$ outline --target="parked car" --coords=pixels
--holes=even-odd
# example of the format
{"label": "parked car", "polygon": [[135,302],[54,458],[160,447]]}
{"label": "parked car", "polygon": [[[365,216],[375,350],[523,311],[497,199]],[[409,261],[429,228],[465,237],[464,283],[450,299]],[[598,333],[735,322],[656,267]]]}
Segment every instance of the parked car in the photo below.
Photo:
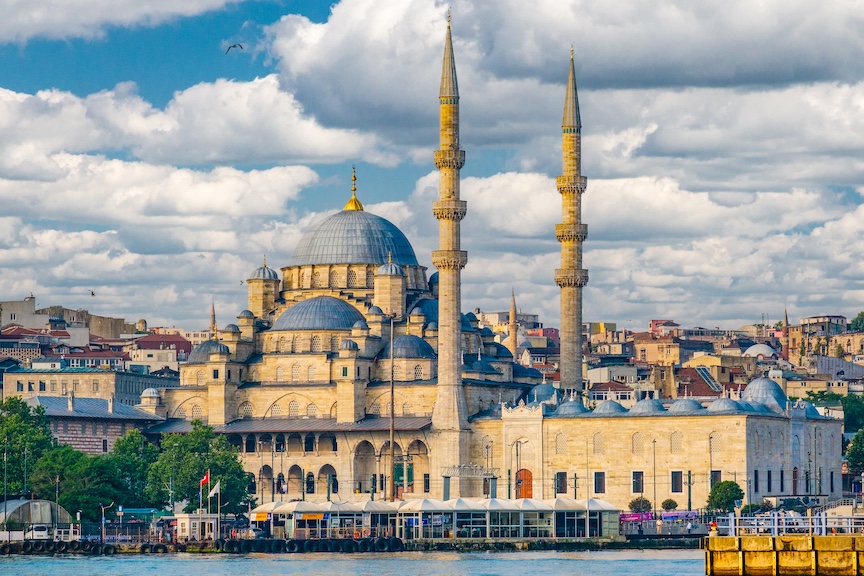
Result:
{"label": "parked car", "polygon": [[48,525],[40,524],[34,524],[25,532],[24,537],[25,540],[51,540],[53,537],[50,527]]}
{"label": "parked car", "polygon": [[244,529],[240,533],[240,538],[245,539],[252,539],[265,538],[265,532],[258,528],[253,527],[249,527]]}

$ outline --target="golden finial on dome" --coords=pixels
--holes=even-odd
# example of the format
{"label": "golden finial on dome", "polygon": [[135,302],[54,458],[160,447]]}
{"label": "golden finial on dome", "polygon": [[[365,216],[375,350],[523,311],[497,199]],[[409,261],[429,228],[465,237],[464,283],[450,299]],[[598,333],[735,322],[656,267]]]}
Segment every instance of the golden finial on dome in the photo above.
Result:
{"label": "golden finial on dome", "polygon": [[363,211],[364,209],[362,204],[356,197],[356,167],[352,164],[352,186],[351,190],[352,192],[352,196],[350,200],[345,204],[344,210],[349,211]]}
{"label": "golden finial on dome", "polygon": [[388,250],[388,264],[392,264],[392,252]]}
{"label": "golden finial on dome", "polygon": [[263,267],[267,268],[266,253],[263,258]]}

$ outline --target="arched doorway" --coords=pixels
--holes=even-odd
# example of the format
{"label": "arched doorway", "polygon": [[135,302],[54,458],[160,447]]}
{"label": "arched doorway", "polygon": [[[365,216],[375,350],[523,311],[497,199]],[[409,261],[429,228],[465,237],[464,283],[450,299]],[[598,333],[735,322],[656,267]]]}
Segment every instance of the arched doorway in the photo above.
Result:
{"label": "arched doorway", "polygon": [[330,493],[334,494],[338,493],[338,483],[336,471],[331,465],[327,464],[322,467],[319,471],[318,478],[318,492],[321,494],[327,494],[328,478],[330,483]]}
{"label": "arched doorway", "polygon": [[376,473],[374,448],[370,442],[366,441],[362,441],[356,447],[354,451],[354,488],[362,493],[367,493],[371,490],[372,484],[372,476]]}
{"label": "arched doorway", "polygon": [[799,492],[798,493],[798,488],[799,472],[797,467],[794,467],[792,473],[792,492],[793,496],[797,496]]}
{"label": "arched doorway", "polygon": [[430,479],[428,449],[425,443],[420,440],[415,440],[408,446],[407,455],[405,492],[429,492],[429,485]]}
{"label": "arched doorway", "polygon": [[299,465],[292,465],[288,472],[287,485],[288,494],[298,495],[302,493],[303,472]]}
{"label": "arched doorway", "polygon": [[515,498],[533,498],[533,476],[530,470],[526,469],[521,469],[516,473],[515,480]]}

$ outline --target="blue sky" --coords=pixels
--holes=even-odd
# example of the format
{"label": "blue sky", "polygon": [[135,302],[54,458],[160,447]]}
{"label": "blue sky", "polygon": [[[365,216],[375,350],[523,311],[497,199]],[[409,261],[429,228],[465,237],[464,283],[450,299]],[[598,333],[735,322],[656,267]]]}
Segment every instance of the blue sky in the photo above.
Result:
{"label": "blue sky", "polygon": [[[212,297],[224,325],[245,306],[244,279],[266,254],[272,267],[284,266],[301,235],[343,205],[349,193],[351,165],[358,166],[358,193],[366,207],[402,227],[425,266],[438,239],[430,205],[438,190],[431,154],[437,144],[437,88],[448,4],[431,0],[346,0],[333,4],[294,1],[156,0],[78,0],[57,5],[37,1],[4,6],[0,45],[0,301],[35,294],[40,306],[56,304],[191,329],[204,326]],[[521,308],[539,313],[550,326],[558,323],[558,299],[552,276],[560,258],[553,231],[561,215],[553,178],[560,173],[560,122],[569,49],[574,46],[584,129],[583,170],[589,181],[582,219],[590,226],[584,261],[592,279],[585,294],[585,318],[641,329],[652,318],[672,318],[685,325],[735,327],[760,320],[828,313],[853,316],[864,307],[864,245],[860,241],[864,125],[864,41],[859,35],[864,9],[855,3],[828,0],[815,14],[807,2],[704,1],[692,6],[664,0],[646,5],[636,0],[560,1],[471,0],[452,4],[454,39],[462,100],[462,141],[467,154],[462,193],[470,206],[462,240],[471,260],[464,273],[464,309],[505,310],[513,287]]]}

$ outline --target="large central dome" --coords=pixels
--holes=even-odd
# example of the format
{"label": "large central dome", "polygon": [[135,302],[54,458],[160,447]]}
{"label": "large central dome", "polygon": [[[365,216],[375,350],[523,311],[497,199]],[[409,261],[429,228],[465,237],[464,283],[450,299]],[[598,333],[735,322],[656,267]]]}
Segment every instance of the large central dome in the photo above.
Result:
{"label": "large central dome", "polygon": [[324,220],[313,230],[304,235],[300,241],[290,261],[289,266],[344,264],[383,264],[388,262],[388,254],[394,263],[403,266],[418,266],[414,251],[404,234],[388,220],[361,210],[344,210]]}

